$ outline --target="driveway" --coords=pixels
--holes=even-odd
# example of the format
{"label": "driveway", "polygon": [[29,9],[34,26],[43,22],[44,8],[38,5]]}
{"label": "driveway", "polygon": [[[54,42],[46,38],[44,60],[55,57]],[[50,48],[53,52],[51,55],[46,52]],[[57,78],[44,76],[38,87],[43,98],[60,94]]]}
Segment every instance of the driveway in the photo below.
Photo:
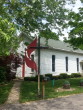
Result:
{"label": "driveway", "polygon": [[5,104],[1,106],[0,105],[0,110],[83,110],[83,94],[77,94],[79,95],[65,96],[67,97],[57,98],[45,100],[43,100],[32,102],[28,102],[24,104],[18,104],[20,103],[12,104]]}

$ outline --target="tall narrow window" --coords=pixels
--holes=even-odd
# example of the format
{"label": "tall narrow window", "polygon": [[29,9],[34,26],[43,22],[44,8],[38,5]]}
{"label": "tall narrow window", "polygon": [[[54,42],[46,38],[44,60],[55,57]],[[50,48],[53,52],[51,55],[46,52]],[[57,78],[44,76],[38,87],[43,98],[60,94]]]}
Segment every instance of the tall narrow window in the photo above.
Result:
{"label": "tall narrow window", "polygon": [[66,65],[66,72],[68,72],[68,57],[65,57]]}
{"label": "tall narrow window", "polygon": [[77,63],[77,72],[79,72],[79,58],[76,59]]}
{"label": "tall narrow window", "polygon": [[52,71],[55,72],[55,55],[52,55]]}
{"label": "tall narrow window", "polygon": [[[31,55],[31,58],[34,62],[34,55]],[[34,69],[31,68],[31,72],[34,72]]]}

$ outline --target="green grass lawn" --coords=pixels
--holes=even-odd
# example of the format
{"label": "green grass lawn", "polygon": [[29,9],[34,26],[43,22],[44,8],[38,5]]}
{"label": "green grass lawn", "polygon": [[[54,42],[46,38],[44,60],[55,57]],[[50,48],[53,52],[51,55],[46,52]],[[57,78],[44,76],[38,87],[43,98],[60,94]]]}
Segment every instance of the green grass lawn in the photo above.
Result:
{"label": "green grass lawn", "polygon": [[[54,88],[52,85],[52,81],[46,82],[45,87],[45,99],[59,97],[59,96],[63,96],[72,94],[76,94],[83,93],[83,87],[80,87],[79,84],[80,80],[83,79],[83,78],[75,78],[71,79],[65,79],[55,80],[55,84]],[[20,94],[20,102],[24,102],[29,101],[39,100],[37,94],[37,82],[31,82],[26,81],[22,82]],[[70,91],[57,92],[57,88],[63,87],[62,86],[65,80],[68,80],[70,82],[71,86],[71,88],[74,88],[76,90]],[[41,87],[42,89],[42,85],[41,83]],[[42,90],[41,88],[41,92],[42,94]]]}
{"label": "green grass lawn", "polygon": [[7,99],[12,86],[13,86],[13,83],[5,83],[7,84],[2,84],[4,85],[0,84],[0,104],[3,104]]}

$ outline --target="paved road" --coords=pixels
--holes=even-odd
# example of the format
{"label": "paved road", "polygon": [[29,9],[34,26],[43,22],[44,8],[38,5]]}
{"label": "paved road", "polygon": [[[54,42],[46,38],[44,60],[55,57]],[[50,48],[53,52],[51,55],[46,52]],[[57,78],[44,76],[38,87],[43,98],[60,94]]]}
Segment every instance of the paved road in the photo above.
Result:
{"label": "paved road", "polygon": [[0,106],[0,110],[83,110],[83,94],[77,94],[79,95],[74,95],[61,98],[57,98],[48,100],[44,100],[33,102],[28,103],[24,104],[18,104],[20,103],[14,104],[4,104],[1,108]]}

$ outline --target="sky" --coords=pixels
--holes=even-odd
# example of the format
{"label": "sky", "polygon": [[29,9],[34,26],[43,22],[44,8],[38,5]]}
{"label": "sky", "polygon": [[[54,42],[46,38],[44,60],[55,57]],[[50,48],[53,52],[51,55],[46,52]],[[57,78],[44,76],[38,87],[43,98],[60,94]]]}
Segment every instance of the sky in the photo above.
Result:
{"label": "sky", "polygon": [[[69,9],[71,9],[75,12],[78,13],[79,12],[78,9],[79,7],[83,7],[83,4],[81,4],[80,0],[77,0],[75,5],[68,5],[68,3],[65,7]],[[68,33],[66,33],[70,31],[70,27],[69,29],[65,29],[63,32],[64,36],[62,36],[61,35],[60,40],[63,40],[64,37],[68,38]]]}

